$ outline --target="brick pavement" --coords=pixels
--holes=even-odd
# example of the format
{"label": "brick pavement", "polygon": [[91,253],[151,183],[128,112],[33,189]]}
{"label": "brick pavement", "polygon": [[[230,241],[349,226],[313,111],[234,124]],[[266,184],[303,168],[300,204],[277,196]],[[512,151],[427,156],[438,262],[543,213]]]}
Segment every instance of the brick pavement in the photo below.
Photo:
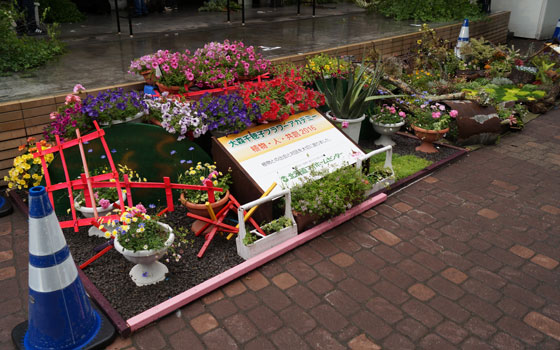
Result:
{"label": "brick pavement", "polygon": [[[560,110],[555,110],[531,122],[522,133],[503,136],[499,144],[479,150],[390,197],[385,203],[308,243],[134,334],[131,338],[118,340],[108,349],[345,349],[524,349],[560,349],[560,229],[560,122]],[[0,220],[0,343],[0,348],[12,349],[9,336],[12,327],[26,317],[26,222],[19,213]]]}

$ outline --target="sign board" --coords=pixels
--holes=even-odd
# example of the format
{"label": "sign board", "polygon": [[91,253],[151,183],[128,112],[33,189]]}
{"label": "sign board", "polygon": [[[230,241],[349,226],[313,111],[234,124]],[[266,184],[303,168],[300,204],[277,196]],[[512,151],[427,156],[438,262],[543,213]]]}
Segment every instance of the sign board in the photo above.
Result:
{"label": "sign board", "polygon": [[283,121],[256,126],[238,134],[225,136],[218,139],[222,147],[252,178],[261,189],[266,190],[274,181],[278,185],[272,193],[291,187],[301,182],[301,178],[310,178],[312,168],[320,172],[325,170],[331,171],[342,166],[355,163],[357,158],[365,153],[316,110],[312,109],[292,116]]}

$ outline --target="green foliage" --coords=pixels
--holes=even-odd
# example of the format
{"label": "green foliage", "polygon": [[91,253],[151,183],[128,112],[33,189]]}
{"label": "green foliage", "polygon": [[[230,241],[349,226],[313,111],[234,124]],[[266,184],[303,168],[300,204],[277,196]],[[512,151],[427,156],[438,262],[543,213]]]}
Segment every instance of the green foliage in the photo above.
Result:
{"label": "green foliage", "polygon": [[[201,12],[222,12],[227,11],[227,0],[211,0],[207,1],[204,1],[204,2],[203,6],[199,7],[198,11]],[[234,0],[230,1],[230,10],[235,11],[240,10],[241,6]]]}
{"label": "green foliage", "polygon": [[186,228],[182,227],[173,230],[175,237],[172,245],[168,249],[168,256],[165,261],[168,262],[171,260],[175,260],[177,263],[182,257],[185,252],[185,249],[191,248],[194,244],[195,240],[194,239],[195,236]]}
{"label": "green foliage", "polygon": [[[208,179],[212,181],[214,187],[222,188],[224,192],[214,192],[216,202],[225,195],[231,183],[231,175],[229,172],[225,174],[216,170],[216,166],[208,163],[202,164],[199,162],[196,166],[190,168],[178,176],[177,183],[202,186],[204,185],[204,180]],[[185,190],[184,193],[185,197],[189,202],[197,204],[205,204],[208,200],[208,191],[190,190]]]}
{"label": "green foliage", "polygon": [[533,101],[544,98],[546,95],[546,91],[540,90],[535,86],[530,84],[527,84],[520,88],[513,85],[500,85],[489,84],[477,88],[463,88],[462,91],[465,91],[469,97],[478,98],[485,97],[486,93],[488,95],[490,102],[521,101]]}
{"label": "green foliage", "polygon": [[0,36],[3,40],[0,40],[0,74],[5,74],[9,72],[17,72],[24,71],[41,66],[58,55],[62,54],[64,50],[63,45],[57,38],[57,25],[49,26],[49,34],[47,38],[37,38],[25,36],[19,37],[12,26],[15,21],[22,18],[21,14],[17,12],[13,4],[9,3],[0,5]]}
{"label": "green foliage", "polygon": [[165,243],[169,237],[169,233],[161,226],[157,224],[158,220],[148,216],[149,220],[143,217],[137,217],[137,221],[131,221],[127,224],[123,221],[120,227],[117,228],[118,232],[118,241],[125,249],[134,251],[156,249],[163,248]]}
{"label": "green foliage", "polygon": [[469,0],[378,0],[374,6],[377,11],[387,17],[393,18],[397,20],[404,20],[413,19],[425,22],[444,21],[467,18],[474,19],[482,17],[480,8]]}
{"label": "green foliage", "polygon": [[347,79],[329,79],[325,78],[324,74],[320,74],[316,82],[317,88],[325,97],[326,102],[331,111],[333,116],[340,119],[357,119],[363,116],[366,110],[370,106],[368,102],[375,99],[386,98],[387,96],[381,95],[375,96],[383,71],[380,59],[372,70],[365,62],[357,67],[353,66],[349,67],[349,71]]}
{"label": "green foliage", "polygon": [[[423,158],[417,157],[413,155],[400,155],[393,153],[392,164],[395,173],[395,177],[397,181],[404,178],[416,173],[425,168],[432,163],[432,162]],[[383,169],[385,158],[385,154],[379,154],[372,157],[370,163],[370,173],[374,173],[380,171],[378,170]]]}
{"label": "green foliage", "polygon": [[[359,169],[352,166],[348,166],[336,170],[316,180],[309,178],[302,179],[300,183],[292,188],[292,207],[294,211],[305,214],[315,214],[322,218],[329,218],[343,213],[353,205],[362,201],[366,190],[370,187],[369,183]],[[318,176],[317,172],[312,172],[311,177]]]}
{"label": "green foliage", "polygon": [[[288,218],[284,216],[279,218],[271,221],[265,224],[261,225],[261,229],[262,229],[264,233],[268,235],[279,231],[285,228],[287,228],[293,225],[293,222]],[[244,245],[249,245],[257,241],[260,237],[250,232],[247,232],[243,240]]]}
{"label": "green foliage", "polygon": [[44,21],[48,23],[74,23],[82,21],[85,19],[85,15],[80,12],[77,7],[72,1],[68,0],[40,0],[40,10],[43,11],[49,9],[46,14]]}

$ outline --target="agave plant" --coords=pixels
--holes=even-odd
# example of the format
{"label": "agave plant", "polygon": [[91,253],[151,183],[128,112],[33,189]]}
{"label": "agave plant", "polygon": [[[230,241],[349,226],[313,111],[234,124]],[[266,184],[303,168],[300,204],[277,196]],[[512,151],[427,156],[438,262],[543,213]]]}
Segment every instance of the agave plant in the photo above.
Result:
{"label": "agave plant", "polygon": [[324,94],[326,102],[330,109],[334,117],[341,119],[357,119],[363,116],[368,107],[370,101],[380,99],[397,96],[375,95],[378,89],[379,83],[383,73],[383,67],[379,59],[373,68],[364,63],[356,66],[352,65],[346,80],[340,79],[326,79],[322,73],[316,81],[316,85],[321,93]]}

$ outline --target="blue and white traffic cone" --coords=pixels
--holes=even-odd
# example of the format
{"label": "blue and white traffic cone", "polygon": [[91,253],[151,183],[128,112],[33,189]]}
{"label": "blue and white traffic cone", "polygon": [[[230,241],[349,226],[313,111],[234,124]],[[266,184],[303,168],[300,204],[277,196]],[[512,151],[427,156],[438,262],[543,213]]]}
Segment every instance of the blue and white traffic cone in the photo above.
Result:
{"label": "blue and white traffic cone", "polygon": [[[59,224],[44,187],[38,186],[30,189],[29,194],[29,275],[28,320],[15,327],[12,332],[12,340],[20,349],[70,349],[99,348],[108,344],[114,336],[115,330],[102,313],[98,313],[92,306],[87,296]],[[113,330],[107,329],[107,324]]]}
{"label": "blue and white traffic cone", "polygon": [[464,21],[460,31],[457,44],[455,48],[455,54],[458,58],[462,59],[463,58],[460,51],[460,48],[469,42],[469,21],[468,19],[464,19]]}
{"label": "blue and white traffic cone", "polygon": [[552,41],[553,43],[555,42],[560,43],[560,18],[557,23],[557,25],[554,32],[552,37]]}

